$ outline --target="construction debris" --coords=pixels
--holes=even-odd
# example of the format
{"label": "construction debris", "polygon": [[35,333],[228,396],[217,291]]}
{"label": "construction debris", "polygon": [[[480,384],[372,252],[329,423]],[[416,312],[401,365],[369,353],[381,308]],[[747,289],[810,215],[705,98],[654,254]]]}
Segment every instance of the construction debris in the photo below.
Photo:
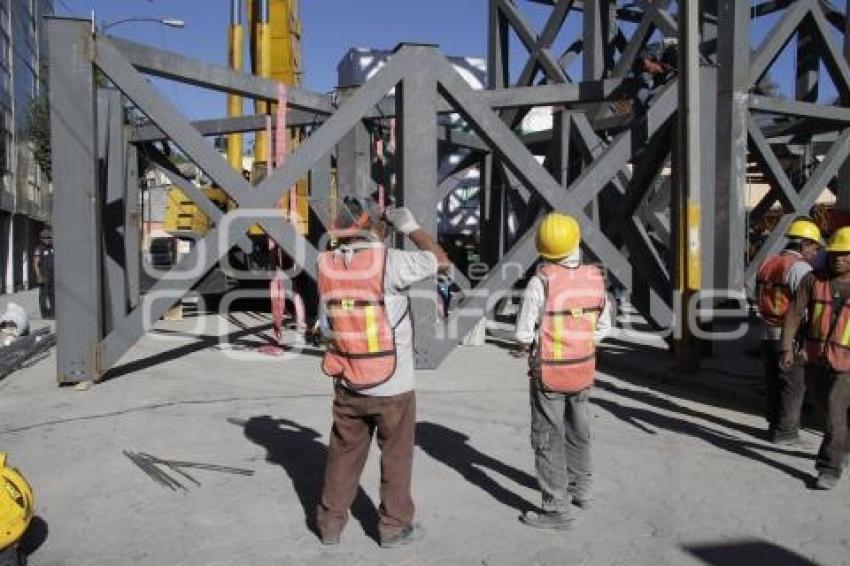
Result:
{"label": "construction debris", "polygon": [[36,356],[49,350],[56,342],[55,334],[51,332],[49,328],[43,328],[27,335],[19,336],[11,341],[6,345],[0,346],[0,379],[4,378]]}
{"label": "construction debris", "polygon": [[9,302],[6,310],[0,317],[0,345],[7,346],[20,337],[29,334],[29,320],[26,311],[20,306],[13,302]]}

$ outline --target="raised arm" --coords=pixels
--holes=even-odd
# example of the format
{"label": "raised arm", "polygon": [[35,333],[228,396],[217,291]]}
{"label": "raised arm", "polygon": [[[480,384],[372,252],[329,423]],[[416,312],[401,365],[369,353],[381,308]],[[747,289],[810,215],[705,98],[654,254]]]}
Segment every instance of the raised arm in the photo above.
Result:
{"label": "raised arm", "polygon": [[385,215],[386,219],[394,228],[408,237],[419,250],[432,252],[437,259],[438,269],[441,273],[447,272],[452,265],[446,253],[428,232],[422,229],[410,211],[403,207],[387,209]]}

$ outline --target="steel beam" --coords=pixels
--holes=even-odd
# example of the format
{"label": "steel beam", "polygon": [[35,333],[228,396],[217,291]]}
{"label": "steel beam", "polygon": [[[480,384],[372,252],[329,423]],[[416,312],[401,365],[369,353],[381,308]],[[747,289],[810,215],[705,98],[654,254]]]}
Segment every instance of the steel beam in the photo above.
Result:
{"label": "steel beam", "polygon": [[[143,73],[183,83],[237,95],[274,102],[278,100],[278,82],[253,75],[248,75],[234,71],[224,66],[210,64],[169,51],[151,47],[109,35],[108,39],[129,63]],[[314,93],[290,84],[287,88],[287,106],[293,108],[328,115],[334,111],[331,99],[328,95]]]}
{"label": "steel beam", "polygon": [[583,80],[599,80],[604,77],[608,60],[607,53],[608,49],[609,27],[610,20],[609,13],[611,6],[610,0],[585,0],[583,15]]}
{"label": "steel beam", "polygon": [[[148,82],[144,80],[109,42],[102,38],[97,38],[95,44],[95,63],[160,129],[169,134],[169,138],[222,189],[242,207],[248,208],[247,204],[257,192],[240,174],[231,167],[177,111],[170,103],[162,98]],[[298,265],[315,277],[315,261],[310,261],[315,255],[315,248],[300,235],[281,215],[279,219],[271,220],[274,206],[266,207],[265,217],[256,222],[290,257],[298,258],[308,252],[305,262]],[[282,196],[281,188],[277,187],[277,199]]]}
{"label": "steel beam", "polygon": [[[437,237],[437,113],[436,65],[439,56],[434,48],[412,47],[415,52],[420,55],[416,73],[408,74],[397,88],[397,114],[401,119],[397,121],[397,131],[398,195],[403,205],[409,209],[420,224],[433,238]],[[414,327],[414,356],[417,367],[429,367],[427,363],[436,334],[437,312],[440,299],[434,281],[425,281],[414,286],[411,301],[411,311]],[[416,249],[412,242],[405,240],[403,245],[408,249]]]}
{"label": "steel beam", "polygon": [[651,19],[656,27],[666,36],[672,38],[678,37],[678,26],[676,20],[671,16],[667,10],[657,6],[654,0],[638,0],[639,6],[643,9],[645,18],[647,17]]}
{"label": "steel beam", "polygon": [[[802,21],[810,12],[813,0],[796,0],[790,7],[777,25],[773,28],[759,48],[752,56],[749,73],[751,86],[760,82],[770,67],[790,40]],[[720,11],[728,11],[730,7],[722,7]],[[720,41],[720,48],[729,48]],[[725,6],[725,2],[721,2],[721,6]],[[749,40],[746,44],[749,50]]]}
{"label": "steel beam", "polygon": [[699,356],[694,330],[691,325],[693,308],[690,298],[703,289],[702,264],[702,219],[701,202],[702,188],[700,142],[701,93],[699,55],[698,8],[693,2],[680,5],[679,18],[679,91],[676,145],[673,163],[674,178],[672,207],[673,231],[671,260],[673,277],[673,295],[681,298],[681,306],[676,313],[677,330],[674,341],[674,351],[677,362],[682,369],[691,370],[699,367]]}
{"label": "steel beam", "polygon": [[818,32],[821,57],[831,76],[839,93],[850,93],[850,66],[842,50],[843,46],[839,47],[833,39],[833,35],[819,4],[813,4],[811,11],[811,16]]}
{"label": "steel beam", "polygon": [[125,273],[127,262],[125,255],[124,235],[126,215],[125,210],[125,187],[126,144],[124,137],[124,114],[123,101],[120,92],[114,89],[98,89],[97,95],[98,115],[101,119],[98,124],[99,144],[102,148],[100,170],[103,174],[99,180],[102,192],[101,198],[103,203],[101,224],[103,279],[103,332],[108,333],[116,323],[125,317],[128,307]]}
{"label": "steel beam", "polygon": [[[454,106],[480,138],[490,145],[495,153],[524,185],[536,191],[553,208],[566,211],[575,216],[582,227],[583,241],[588,251],[604,263],[613,275],[627,288],[631,287],[631,268],[628,262],[584,213],[584,208],[593,197],[625,164],[632,151],[632,136],[628,133],[621,134],[599,158],[589,166],[567,191],[541,166],[500,119],[480,103],[452,68],[441,62],[437,69],[441,94]],[[484,312],[493,306],[491,299],[509,288],[530,266],[537,258],[533,225],[516,242],[500,263],[513,267],[508,274],[496,269],[475,287],[476,293],[465,298],[447,321],[449,335],[447,339],[435,343],[427,367],[435,367],[452,350],[458,338],[466,335]],[[672,114],[669,97],[675,100],[676,89],[672,86],[665,91],[666,97],[660,107],[667,111],[667,120]],[[655,116],[652,120],[660,120],[660,116]]]}
{"label": "steel beam", "polygon": [[[267,126],[267,115],[250,115],[244,116],[196,121],[191,123],[202,136],[218,136],[233,133],[243,133],[264,130]],[[293,109],[287,111],[286,123],[288,127],[316,126],[326,119],[326,115]],[[154,124],[133,127],[129,142],[140,143],[165,140],[169,137]]]}
{"label": "steel beam", "polygon": [[[340,106],[339,110],[288,156],[284,165],[276,170],[248,193],[242,195],[240,206],[255,210],[273,209],[280,196],[279,187],[289,187],[306,174],[313,165],[329,152],[343,135],[347,132],[388,92],[399,82],[408,68],[415,68],[415,58],[401,51],[366,84]],[[163,278],[154,286],[138,307],[131,311],[121,325],[103,340],[103,367],[111,367],[132,344],[175,302],[193,286],[198,278],[181,275],[193,267],[195,273],[208,271],[227,251],[235,238],[245,233],[257,220],[255,215],[238,215],[233,218],[228,231],[216,226],[178,264],[175,276]],[[299,251],[298,255],[309,274],[315,267],[315,249],[310,246]],[[191,128],[187,121],[177,118],[187,128]]]}
{"label": "steel beam", "polygon": [[788,116],[811,118],[813,120],[818,120],[834,122],[841,124],[850,123],[850,108],[829,105],[756,95],[749,95],[749,107],[753,111]]}
{"label": "steel beam", "polygon": [[764,175],[773,189],[765,198],[772,198],[772,203],[778,197],[787,211],[793,211],[803,215],[809,212],[803,210],[804,206],[800,197],[753,118],[749,116],[748,123],[748,133],[752,150],[754,155],[761,166]]}
{"label": "steel beam", "polygon": [[716,95],[716,133],[714,142],[716,147],[716,181],[714,199],[714,251],[713,258],[715,280],[706,282],[717,289],[742,290],[744,283],[744,256],[743,247],[747,237],[746,214],[744,199],[747,167],[748,94],[750,85],[749,63],[750,51],[749,42],[750,16],[749,5],[732,0],[721,0],[718,4],[718,71]]}
{"label": "steel beam", "polygon": [[101,287],[100,197],[98,193],[95,106],[93,68],[88,55],[90,51],[90,22],[48,19],[48,41],[54,48],[50,49],[50,85],[52,165],[55,190],[53,198],[53,227],[56,255],[56,284],[57,378],[60,383],[71,383],[95,380],[100,374],[98,345],[102,336]]}
{"label": "steel beam", "polygon": [[[836,207],[840,210],[850,210],[850,161],[846,161],[839,170],[836,194]],[[843,50],[844,60],[850,60],[850,18],[840,14],[842,22],[839,28],[844,37]],[[850,106],[850,92],[843,90],[840,95],[840,101],[843,106]],[[845,13],[850,15],[850,0],[846,0]]]}
{"label": "steel beam", "polygon": [[[140,183],[138,171],[138,155],[136,146],[128,143],[126,150],[125,178],[123,184],[125,188],[124,201],[125,216],[124,221],[125,270],[127,283],[127,305],[128,309],[136,308],[140,299],[141,285],[141,258],[142,242],[141,225],[142,215]],[[125,128],[125,139],[127,139],[127,132]]]}

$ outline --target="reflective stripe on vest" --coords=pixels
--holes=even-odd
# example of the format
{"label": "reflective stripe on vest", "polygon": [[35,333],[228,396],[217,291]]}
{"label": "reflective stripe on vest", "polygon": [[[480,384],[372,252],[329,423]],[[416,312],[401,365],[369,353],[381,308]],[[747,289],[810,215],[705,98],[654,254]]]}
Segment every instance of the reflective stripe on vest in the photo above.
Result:
{"label": "reflective stripe on vest", "polygon": [[810,317],[806,341],[806,351],[808,363],[821,363],[828,364],[834,371],[842,373],[850,372],[850,304],[846,303],[842,304],[834,322],[832,289],[828,278],[822,274],[818,274],[813,284],[809,306]]}
{"label": "reflective stripe on vest", "polygon": [[387,250],[377,244],[355,250],[347,263],[344,252],[324,252],[319,255],[318,283],[320,298],[329,322],[331,343],[323,358],[322,369],[327,375],[345,380],[353,389],[361,389],[375,386],[388,380],[395,371],[396,357],[394,333],[389,321],[383,296],[383,288]]}
{"label": "reflective stripe on vest", "polygon": [[604,307],[605,299],[604,279],[601,270],[594,266],[582,266],[571,268],[547,262],[537,271],[544,284],[545,294],[545,304],[539,332],[538,353],[535,358],[540,370],[540,375],[544,388],[551,391],[568,393],[580,391],[592,385],[595,372],[595,347],[594,334],[599,316]]}
{"label": "reflective stripe on vest", "polygon": [[805,261],[799,255],[791,253],[785,253],[767,258],[760,267],[757,276],[757,302],[760,314],[765,323],[770,326],[781,326],[783,322],[791,303],[791,294],[788,285],[788,276],[791,269],[798,261]]}

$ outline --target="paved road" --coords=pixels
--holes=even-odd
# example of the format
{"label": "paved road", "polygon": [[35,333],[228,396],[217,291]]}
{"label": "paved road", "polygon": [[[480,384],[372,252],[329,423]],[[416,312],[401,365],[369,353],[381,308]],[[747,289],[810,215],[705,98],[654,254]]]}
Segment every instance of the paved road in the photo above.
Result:
{"label": "paved road", "polygon": [[[29,544],[36,547],[30,559],[33,565],[198,564],[340,564],[610,565],[620,564],[842,564],[850,562],[850,479],[830,494],[808,489],[817,437],[806,432],[811,450],[779,450],[760,440],[762,422],[758,417],[642,388],[632,376],[600,375],[593,403],[597,489],[597,505],[581,513],[572,531],[559,533],[533,531],[516,521],[520,510],[537,504],[530,447],[527,384],[521,363],[494,346],[458,349],[439,371],[420,374],[418,449],[415,462],[414,495],[427,538],[412,547],[382,551],[374,541],[378,482],[377,451],[369,459],[353,517],[338,548],[322,547],[304,524],[315,505],[329,427],[330,385],[317,371],[317,357],[306,354],[292,360],[260,359],[243,344],[225,347],[185,337],[194,322],[187,319],[141,341],[129,356],[127,373],[84,392],[55,387],[51,358],[0,381],[0,445],[35,484],[40,521]],[[186,489],[164,487],[140,471],[121,452],[126,449],[162,457],[251,469],[252,477],[191,469],[200,486],[172,474]]]}

